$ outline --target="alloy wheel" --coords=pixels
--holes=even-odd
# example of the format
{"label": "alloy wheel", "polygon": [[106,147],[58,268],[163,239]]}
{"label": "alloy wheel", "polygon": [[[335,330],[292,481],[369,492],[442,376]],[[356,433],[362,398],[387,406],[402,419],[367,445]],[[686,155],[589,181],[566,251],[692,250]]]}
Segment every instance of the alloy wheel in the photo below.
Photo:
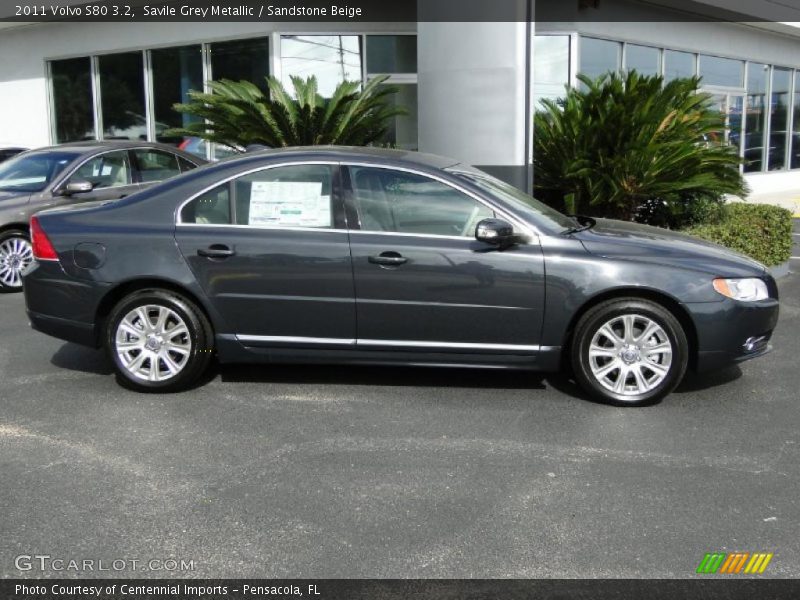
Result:
{"label": "alloy wheel", "polygon": [[22,274],[33,260],[33,254],[30,242],[25,237],[10,237],[0,242],[0,284],[5,287],[14,289],[22,287]]}
{"label": "alloy wheel", "polygon": [[589,364],[592,374],[598,383],[609,391],[622,396],[636,396],[647,393],[661,385],[669,373],[672,364],[673,354],[672,344],[664,328],[651,318],[636,314],[626,314],[612,318],[599,327],[592,338],[589,350]]}
{"label": "alloy wheel", "polygon": [[138,379],[151,382],[162,382],[172,379],[184,370],[191,357],[192,343],[189,329],[184,320],[176,311],[162,305],[146,304],[132,309],[120,320],[115,333],[115,351],[123,368],[131,375]]}

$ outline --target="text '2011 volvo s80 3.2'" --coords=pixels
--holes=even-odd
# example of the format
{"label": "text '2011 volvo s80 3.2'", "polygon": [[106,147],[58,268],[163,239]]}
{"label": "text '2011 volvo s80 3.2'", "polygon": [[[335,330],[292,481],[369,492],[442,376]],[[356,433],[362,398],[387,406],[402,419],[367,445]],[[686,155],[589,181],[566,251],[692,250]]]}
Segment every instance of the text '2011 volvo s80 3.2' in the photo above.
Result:
{"label": "text '2011 volvo s80 3.2'", "polygon": [[688,369],[709,370],[765,354],[779,313],[776,282],[761,264],[728,250],[682,234],[626,222],[565,216],[483,172],[444,157],[389,150],[318,147],[259,152],[211,164],[119,201],[42,212],[30,221],[35,261],[23,277],[29,319],[36,330],[73,342],[107,349],[121,383],[138,391],[178,391],[196,384],[214,356],[221,363],[330,363],[449,366],[551,371],[569,368],[578,383],[595,398],[618,405],[643,405],[659,401],[678,385]]}

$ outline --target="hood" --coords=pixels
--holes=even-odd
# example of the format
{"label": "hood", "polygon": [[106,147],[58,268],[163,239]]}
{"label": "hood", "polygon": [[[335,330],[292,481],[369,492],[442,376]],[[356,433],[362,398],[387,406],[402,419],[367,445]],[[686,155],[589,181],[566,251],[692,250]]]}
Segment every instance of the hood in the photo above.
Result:
{"label": "hood", "polygon": [[762,264],[746,256],[716,244],[682,233],[641,224],[607,219],[597,219],[597,225],[590,230],[574,234],[582,243],[588,252],[599,256],[643,262],[650,262],[656,265],[670,265],[702,271],[715,275],[731,277],[743,277],[762,276],[767,270]]}

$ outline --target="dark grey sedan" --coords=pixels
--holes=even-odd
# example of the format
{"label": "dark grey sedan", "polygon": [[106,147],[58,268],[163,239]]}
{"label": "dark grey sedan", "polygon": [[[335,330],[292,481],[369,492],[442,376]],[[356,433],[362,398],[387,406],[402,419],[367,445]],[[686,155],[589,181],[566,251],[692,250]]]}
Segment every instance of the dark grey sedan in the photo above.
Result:
{"label": "dark grey sedan", "polygon": [[47,208],[91,201],[119,199],[160,181],[190,170],[206,161],[168,146],[143,142],[93,141],[43,148],[19,154],[0,164],[0,291],[20,291],[22,284],[21,274],[32,260],[28,223],[33,214]]}
{"label": "dark grey sedan", "polygon": [[389,364],[551,370],[569,367],[586,391],[607,402],[630,405],[653,403],[673,390],[688,369],[707,370],[765,354],[779,312],[776,283],[762,265],[723,248],[684,235],[630,223],[567,217],[481,171],[442,157],[385,150],[310,148],[259,153],[217,163],[117,202],[41,213],[31,221],[35,262],[25,275],[24,288],[29,317],[35,329],[66,340],[107,349],[122,384],[143,391],[175,391],[194,385],[215,355],[220,362]]}

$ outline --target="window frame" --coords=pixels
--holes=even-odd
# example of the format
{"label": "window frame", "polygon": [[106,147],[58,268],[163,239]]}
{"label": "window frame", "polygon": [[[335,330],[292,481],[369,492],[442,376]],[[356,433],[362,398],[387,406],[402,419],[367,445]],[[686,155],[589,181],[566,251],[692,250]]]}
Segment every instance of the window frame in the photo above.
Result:
{"label": "window frame", "polygon": [[[221,179],[193,194],[189,198],[178,205],[174,215],[176,227],[191,227],[224,228],[276,231],[336,232],[341,233],[348,233],[342,190],[341,165],[340,161],[313,160],[295,160],[261,166],[236,173]],[[309,165],[326,165],[332,167],[331,198],[331,211],[334,225],[328,228],[316,227],[253,225],[238,224],[234,222],[236,218],[236,194],[234,182],[238,179],[257,173],[282,167],[303,166]],[[232,223],[224,224],[207,224],[183,222],[182,213],[184,207],[199,197],[212,190],[223,185],[229,185],[230,218]]]}

